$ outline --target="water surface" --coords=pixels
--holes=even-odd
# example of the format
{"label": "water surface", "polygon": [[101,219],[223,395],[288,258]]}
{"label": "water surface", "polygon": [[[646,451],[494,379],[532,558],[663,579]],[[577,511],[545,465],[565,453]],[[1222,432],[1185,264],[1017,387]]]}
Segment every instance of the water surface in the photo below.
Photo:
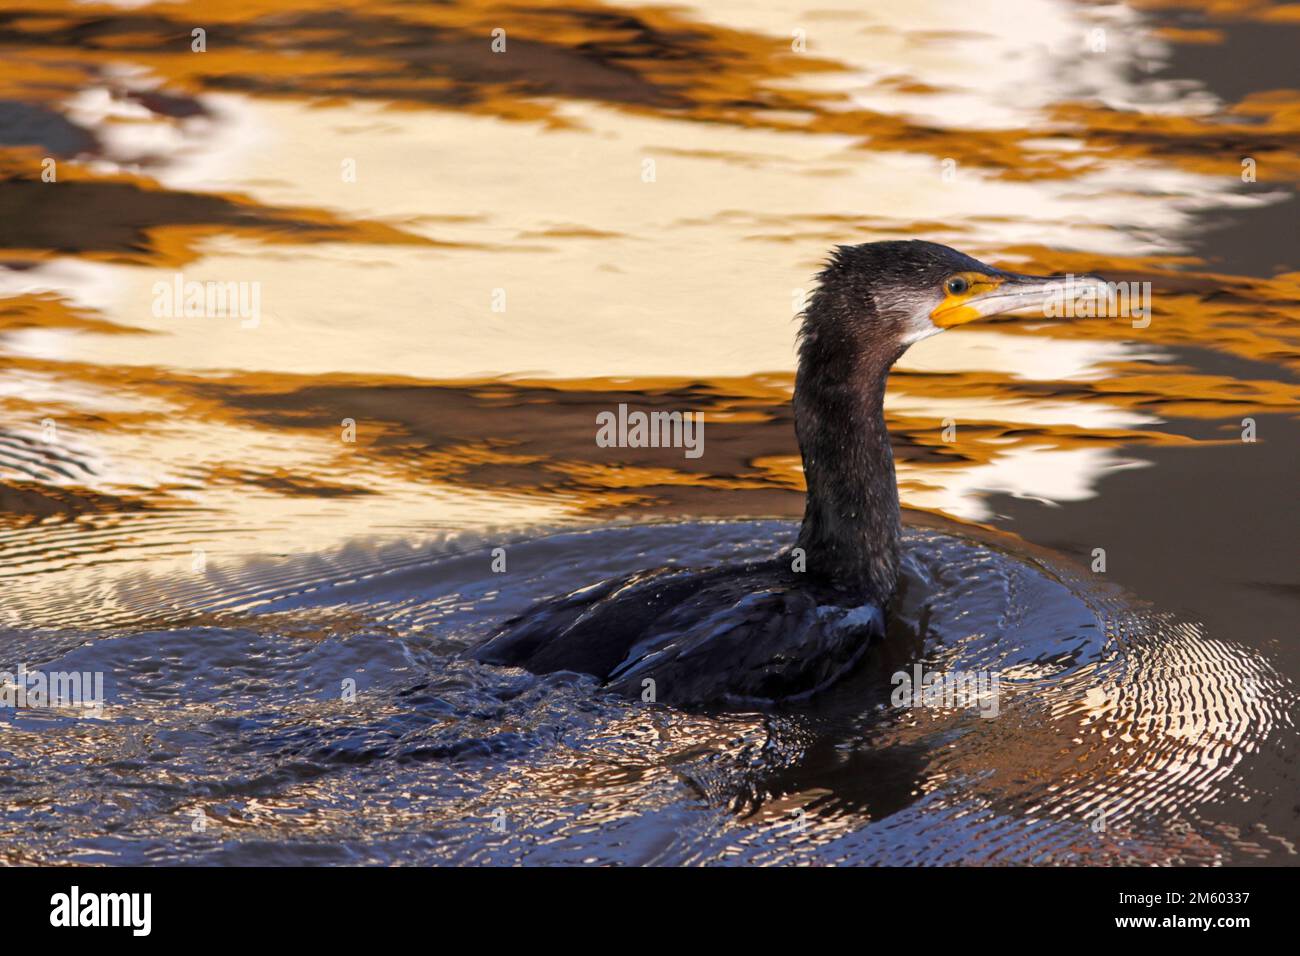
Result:
{"label": "water surface", "polygon": [[[0,4],[0,668],[103,671],[108,705],[100,717],[4,709],[2,858],[11,862],[1295,862],[1296,468],[1300,269],[1294,231],[1300,148],[1300,94],[1283,64],[1300,27],[1289,6],[1061,2],[853,4],[334,3]],[[912,559],[897,654],[814,707],[788,714],[687,715],[605,699],[585,679],[501,672],[456,661],[456,652],[528,601],[639,568],[769,554],[788,540],[803,503],[791,418],[794,315],[828,246],[897,236],[934,239],[1014,269],[1087,272],[1153,284],[1151,323],[990,321],[915,346],[892,375],[888,403]],[[999,718],[890,708],[880,681],[915,663],[1003,672],[1007,697]],[[705,453],[596,446],[594,417],[619,405],[706,414]],[[157,314],[155,284],[186,280],[258,284],[260,321]],[[507,573],[491,572],[492,548],[507,548]]]}

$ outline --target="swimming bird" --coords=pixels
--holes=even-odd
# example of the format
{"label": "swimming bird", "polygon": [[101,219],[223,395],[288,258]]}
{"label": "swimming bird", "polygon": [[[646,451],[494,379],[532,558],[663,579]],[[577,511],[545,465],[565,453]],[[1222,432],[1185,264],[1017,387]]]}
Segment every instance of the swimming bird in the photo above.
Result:
{"label": "swimming bird", "polygon": [[893,457],[882,406],[890,368],[911,345],[951,327],[1099,288],[1096,276],[1033,276],[1002,271],[944,245],[911,239],[835,247],[802,314],[793,410],[807,488],[804,516],[795,548],[769,560],[704,569],[661,568],[604,581],[541,604],[510,620],[471,653],[479,661],[545,673],[563,670],[590,674],[615,693],[684,707],[713,708],[774,705],[809,698],[845,675],[884,634],[889,604],[898,582],[900,511]]}

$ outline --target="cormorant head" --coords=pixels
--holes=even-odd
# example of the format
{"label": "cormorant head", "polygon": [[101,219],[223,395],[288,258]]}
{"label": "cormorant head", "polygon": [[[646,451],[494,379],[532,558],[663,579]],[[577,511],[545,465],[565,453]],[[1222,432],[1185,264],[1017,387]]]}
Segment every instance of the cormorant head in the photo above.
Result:
{"label": "cormorant head", "polygon": [[1059,296],[1061,304],[1091,287],[1094,295],[1104,284],[1095,277],[1028,276],[1003,271],[942,245],[921,241],[886,241],[836,248],[804,313],[793,405],[808,494],[799,544],[820,576],[880,603],[888,600],[897,582],[900,512],[891,447],[883,412],[883,401],[889,367],[914,343],[946,329],[984,317],[1030,307],[1042,309]]}
{"label": "cormorant head", "polygon": [[1037,276],[1012,273],[985,264],[950,247],[926,241],[887,241],[836,247],[828,264],[818,277],[820,285],[806,312],[804,336],[850,337],[859,348],[897,358],[909,345],[952,327],[985,317],[1031,307],[1040,311],[1052,301],[1062,304],[1089,289],[1095,294],[1105,283],[1095,276]]}

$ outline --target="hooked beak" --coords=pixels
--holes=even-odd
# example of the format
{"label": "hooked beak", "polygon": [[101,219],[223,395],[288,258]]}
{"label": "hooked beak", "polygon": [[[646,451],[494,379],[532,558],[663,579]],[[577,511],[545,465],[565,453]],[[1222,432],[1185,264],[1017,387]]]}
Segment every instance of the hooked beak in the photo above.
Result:
{"label": "hooked beak", "polygon": [[1049,316],[1069,315],[1068,304],[1086,294],[1105,301],[1109,291],[1104,279],[1093,275],[1038,276],[999,272],[971,277],[970,290],[959,296],[949,295],[930,315],[937,327],[946,329],[982,318],[1030,308]]}

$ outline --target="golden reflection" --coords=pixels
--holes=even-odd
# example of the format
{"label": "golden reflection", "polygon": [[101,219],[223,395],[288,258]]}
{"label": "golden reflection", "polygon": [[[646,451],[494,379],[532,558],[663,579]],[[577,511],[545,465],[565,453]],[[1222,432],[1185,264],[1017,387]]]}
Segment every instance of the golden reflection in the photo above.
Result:
{"label": "golden reflection", "polygon": [[[808,11],[809,50],[792,50],[786,19],[770,10],[546,2],[523,9],[509,3],[223,2],[203,4],[209,51],[190,52],[191,4],[78,5],[42,0],[16,7],[4,53],[24,64],[0,80],[22,123],[0,149],[0,356],[0,556],[15,587],[98,560],[97,579],[183,565],[196,547],[227,563],[278,550],[292,527],[294,549],[328,549],[362,536],[399,538],[435,526],[525,525],[695,514],[798,516],[802,479],[791,423],[794,315],[829,244],[898,236],[937,238],[1014,271],[1094,274],[1152,285],[1152,320],[995,321],[966,326],[914,347],[894,372],[887,408],[905,503],[979,521],[997,492],[1059,503],[1093,496],[1103,475],[1138,464],[1141,449],[1225,441],[1245,416],[1293,413],[1300,399],[1300,273],[1265,263],[1245,276],[1217,267],[1197,245],[1207,217],[1272,210],[1300,180],[1300,93],[1261,89],[1230,102],[1191,88],[1176,96],[1135,68],[1183,47],[1217,47],[1241,20],[1292,24],[1296,7],[1217,1],[1198,4],[1210,19],[1193,29],[1158,20],[1159,1],[1103,11],[1026,2],[1019,33],[955,30],[939,5],[891,13],[834,6]],[[594,416],[623,402],[705,414],[707,456],[695,462],[670,449],[599,449]],[[154,315],[152,289],[182,273],[187,280],[258,282],[265,308],[259,325]],[[1113,50],[1089,60],[1077,40],[1092,25],[1119,24]],[[509,56],[490,53],[490,29],[509,23]],[[1258,161],[1259,182],[1242,182],[1242,156]],[[1032,36],[1033,56],[1001,56]],[[41,181],[45,159],[57,159],[57,182]],[[42,440],[46,420],[57,423],[59,445]]]}

